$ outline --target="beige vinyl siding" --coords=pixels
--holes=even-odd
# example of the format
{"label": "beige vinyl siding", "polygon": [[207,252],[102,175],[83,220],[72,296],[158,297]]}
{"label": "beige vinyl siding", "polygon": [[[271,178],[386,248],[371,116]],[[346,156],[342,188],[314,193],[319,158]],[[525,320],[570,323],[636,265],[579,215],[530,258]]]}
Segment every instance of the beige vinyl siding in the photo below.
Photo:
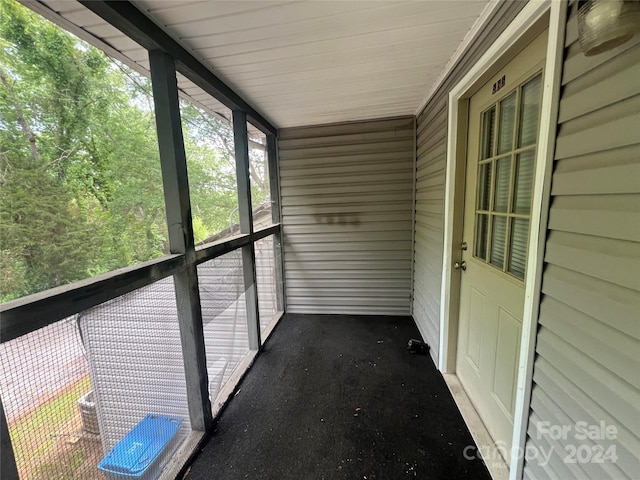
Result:
{"label": "beige vinyl siding", "polygon": [[287,312],[298,313],[410,315],[411,289],[413,168],[415,144],[414,118],[399,119],[286,129],[279,131],[279,153]]}
{"label": "beige vinyl siding", "polygon": [[[548,466],[531,459],[525,465],[525,478],[637,478],[640,468],[640,336],[640,42],[638,38],[610,52],[591,57],[584,57],[577,41],[576,9],[574,4],[568,21],[550,208],[527,444],[530,449],[554,449]],[[590,450],[615,446],[616,461],[568,463],[564,461],[572,446],[587,445]],[[582,421],[595,426],[602,421],[618,430],[614,440],[583,440],[575,438],[575,423]],[[541,426],[545,421],[547,425],[566,425],[572,427],[566,438],[553,438]]]}
{"label": "beige vinyl siding", "polygon": [[445,181],[448,111],[448,92],[463,77],[525,5],[526,2],[506,2],[498,8],[495,16],[480,35],[480,40],[474,42],[432,97],[417,118],[417,157],[415,215],[415,252],[412,314],[423,337],[431,347],[431,354],[435,362],[438,362],[440,311],[443,250]]}

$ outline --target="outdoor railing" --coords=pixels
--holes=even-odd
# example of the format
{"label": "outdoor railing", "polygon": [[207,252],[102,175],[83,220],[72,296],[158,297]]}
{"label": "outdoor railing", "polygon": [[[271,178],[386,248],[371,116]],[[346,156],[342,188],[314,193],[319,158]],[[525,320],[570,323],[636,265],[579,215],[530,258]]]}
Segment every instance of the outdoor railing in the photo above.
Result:
{"label": "outdoor railing", "polygon": [[[24,479],[65,478],[102,479],[103,475],[96,467],[103,456],[147,414],[159,414],[181,419],[176,457],[186,458],[204,433],[193,428],[191,421],[174,273],[184,267],[173,257],[70,285],[60,289],[5,303],[1,306],[0,393],[9,438],[19,476]],[[218,411],[255,355],[250,345],[242,247],[252,241],[255,254],[255,288],[257,292],[259,328],[264,340],[279,317],[278,278],[279,224],[249,235],[243,235],[199,247],[197,273],[209,398],[214,412]],[[67,315],[76,305],[83,309]],[[181,468],[179,460],[168,467]],[[135,288],[145,276],[144,286]]]}

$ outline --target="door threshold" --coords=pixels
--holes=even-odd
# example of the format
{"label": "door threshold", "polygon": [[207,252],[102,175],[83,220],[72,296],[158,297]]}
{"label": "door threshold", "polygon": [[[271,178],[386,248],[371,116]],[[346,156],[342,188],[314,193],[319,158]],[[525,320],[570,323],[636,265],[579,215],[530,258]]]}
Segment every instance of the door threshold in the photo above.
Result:
{"label": "door threshold", "polygon": [[481,419],[462,386],[456,374],[443,374],[444,379],[465,422],[476,445],[467,447],[463,453],[470,460],[477,457],[481,457],[486,465],[493,480],[509,480],[509,470],[508,466]]}

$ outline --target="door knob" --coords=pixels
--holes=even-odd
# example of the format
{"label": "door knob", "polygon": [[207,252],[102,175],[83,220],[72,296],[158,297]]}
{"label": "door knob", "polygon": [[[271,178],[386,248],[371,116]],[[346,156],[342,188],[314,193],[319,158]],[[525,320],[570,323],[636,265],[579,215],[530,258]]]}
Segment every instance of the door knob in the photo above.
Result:
{"label": "door knob", "polygon": [[463,262],[455,262],[453,266],[453,268],[457,270],[460,269],[464,271],[466,271],[467,267],[466,261],[461,261]]}

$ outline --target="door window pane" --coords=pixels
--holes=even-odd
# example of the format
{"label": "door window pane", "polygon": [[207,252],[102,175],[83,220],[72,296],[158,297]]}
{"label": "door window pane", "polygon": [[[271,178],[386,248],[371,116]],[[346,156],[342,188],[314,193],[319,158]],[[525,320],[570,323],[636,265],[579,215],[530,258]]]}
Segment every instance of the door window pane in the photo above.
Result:
{"label": "door window pane", "polygon": [[490,110],[486,111],[483,115],[482,122],[482,144],[481,159],[485,159],[493,156],[493,145],[495,117],[496,109],[494,105]]}
{"label": "door window pane", "polygon": [[478,214],[476,220],[477,224],[476,225],[477,230],[476,235],[474,253],[475,256],[480,258],[486,261],[487,253],[487,246],[488,226],[488,222],[489,216],[485,214]]}
{"label": "door window pane", "polygon": [[540,74],[522,87],[520,115],[520,127],[519,132],[518,147],[530,145],[535,143],[537,135],[542,79],[542,75]]}
{"label": "door window pane", "polygon": [[516,213],[526,214],[530,213],[532,196],[532,187],[534,172],[534,164],[535,150],[530,150],[517,156],[516,177],[514,193],[514,200],[513,211]]}
{"label": "door window pane", "polygon": [[513,140],[515,124],[516,92],[513,92],[500,103],[500,124],[498,150],[498,155],[512,150],[513,146]]}
{"label": "door window pane", "polygon": [[508,271],[523,280],[524,277],[526,261],[529,224],[528,220],[522,219],[513,219],[511,229],[510,249],[509,260],[509,266]]}
{"label": "door window pane", "polygon": [[494,211],[501,212],[507,212],[508,208],[510,186],[511,168],[511,158],[509,157],[508,157],[497,160],[496,172],[494,206]]}
{"label": "door window pane", "polygon": [[491,180],[493,163],[491,162],[480,165],[479,185],[478,206],[478,210],[490,210],[490,202]]}
{"label": "door window pane", "polygon": [[482,133],[479,160],[475,217],[474,257],[518,278],[523,279],[525,273],[529,227],[535,170],[536,142],[539,124],[540,99],[542,90],[542,74],[538,74],[535,78],[515,88],[505,97],[486,110],[481,116]]}
{"label": "door window pane", "polygon": [[500,216],[493,216],[493,222],[491,248],[490,263],[498,268],[502,269],[504,265],[505,244],[506,236],[506,232],[507,218]]}

